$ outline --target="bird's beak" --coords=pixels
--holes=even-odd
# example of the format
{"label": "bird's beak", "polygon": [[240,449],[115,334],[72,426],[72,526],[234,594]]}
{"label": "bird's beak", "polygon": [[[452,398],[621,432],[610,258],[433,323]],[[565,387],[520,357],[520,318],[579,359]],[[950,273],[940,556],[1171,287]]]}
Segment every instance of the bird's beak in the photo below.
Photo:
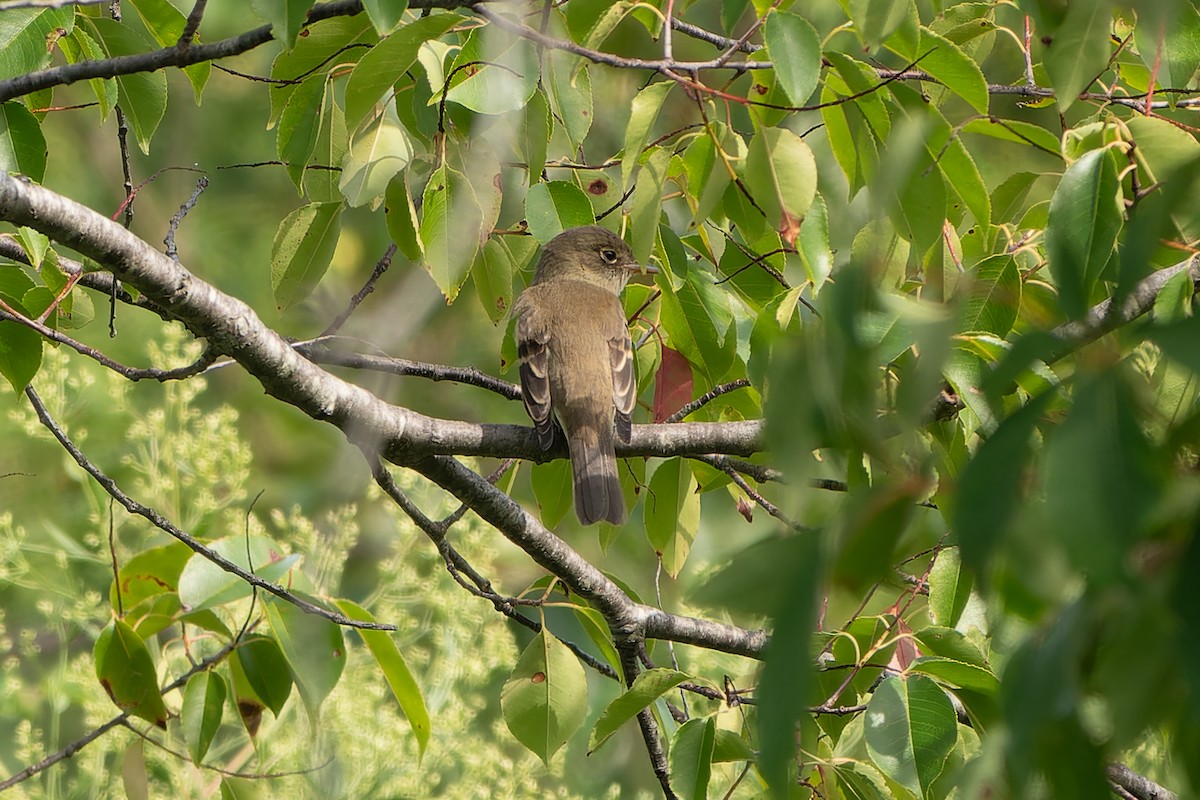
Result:
{"label": "bird's beak", "polygon": [[651,265],[646,265],[644,266],[636,262],[627,262],[621,266],[623,269],[636,274],[655,274],[659,272],[657,268]]}

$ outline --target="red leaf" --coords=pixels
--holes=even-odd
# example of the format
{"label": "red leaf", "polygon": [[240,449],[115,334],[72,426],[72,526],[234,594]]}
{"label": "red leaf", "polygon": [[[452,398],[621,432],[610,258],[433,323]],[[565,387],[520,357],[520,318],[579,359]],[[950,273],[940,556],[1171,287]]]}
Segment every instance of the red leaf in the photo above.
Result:
{"label": "red leaf", "polygon": [[690,366],[682,354],[663,346],[661,363],[657,373],[653,406],[654,419],[656,423],[661,423],[681,408],[693,398],[693,378]]}

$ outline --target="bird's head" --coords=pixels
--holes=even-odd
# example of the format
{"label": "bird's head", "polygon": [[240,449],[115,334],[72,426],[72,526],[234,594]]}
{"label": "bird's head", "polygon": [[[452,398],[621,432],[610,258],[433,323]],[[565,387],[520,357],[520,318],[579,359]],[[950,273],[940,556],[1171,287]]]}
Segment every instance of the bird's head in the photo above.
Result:
{"label": "bird's head", "polygon": [[534,283],[541,283],[549,279],[563,278],[584,281],[607,289],[615,294],[620,293],[633,273],[641,270],[629,246],[613,232],[600,226],[585,226],[566,230],[544,245],[536,271]]}

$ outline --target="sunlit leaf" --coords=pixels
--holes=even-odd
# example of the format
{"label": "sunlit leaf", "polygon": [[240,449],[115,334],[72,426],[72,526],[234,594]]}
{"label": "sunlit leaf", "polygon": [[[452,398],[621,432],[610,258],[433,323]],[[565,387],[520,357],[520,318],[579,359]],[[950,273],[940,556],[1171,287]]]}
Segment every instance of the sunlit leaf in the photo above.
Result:
{"label": "sunlit leaf", "polygon": [[501,691],[501,708],[507,726],[517,740],[548,764],[551,758],[583,723],[587,710],[587,694],[586,679],[582,666],[572,652],[559,640],[543,631],[526,647]]}
{"label": "sunlit leaf", "polygon": [[123,620],[114,619],[101,632],[95,643],[94,654],[96,676],[106,693],[121,710],[149,721],[161,728],[166,728],[167,713],[158,684],[154,664],[144,642]]}
{"label": "sunlit leaf", "polygon": [[940,773],[957,737],[957,720],[953,706],[943,690],[930,679],[921,675],[913,675],[906,678],[886,678],[876,689],[869,702],[864,716],[867,747],[875,764],[883,773],[918,797],[924,797]]}
{"label": "sunlit leaf", "polygon": [[220,726],[227,692],[225,680],[214,671],[205,671],[193,676],[186,684],[181,711],[182,730],[193,763],[201,764]]}
{"label": "sunlit leaf", "polygon": [[642,710],[648,707],[664,694],[690,678],[686,673],[664,668],[654,668],[640,673],[629,688],[611,702],[598,719],[591,733],[588,749],[589,754],[594,753],[623,725],[631,720]]}

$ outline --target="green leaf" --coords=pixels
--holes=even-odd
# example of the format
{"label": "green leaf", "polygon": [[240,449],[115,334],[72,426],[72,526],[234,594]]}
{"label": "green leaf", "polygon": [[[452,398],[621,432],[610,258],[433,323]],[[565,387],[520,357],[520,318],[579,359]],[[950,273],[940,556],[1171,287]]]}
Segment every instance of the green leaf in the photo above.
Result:
{"label": "green leaf", "polygon": [[[292,81],[300,81],[319,72],[330,73],[330,64],[335,64],[343,71],[365,54],[363,49],[352,45],[374,43],[377,37],[367,15],[360,14],[353,17],[336,17],[308,27],[304,36],[299,38],[294,48],[280,53],[272,63],[271,77],[286,82],[272,85],[269,89],[271,110],[268,123],[268,129],[276,124],[283,109],[298,84]],[[367,110],[379,97],[378,93],[367,101]],[[352,129],[357,127],[358,120],[347,122]]]}
{"label": "green leaf", "polygon": [[472,279],[480,300],[493,324],[498,324],[507,319],[512,303],[513,285],[513,276],[516,269],[512,256],[502,237],[491,237],[478,252],[472,268]]}
{"label": "green leaf", "polygon": [[1115,242],[1122,225],[1121,190],[1114,162],[1107,150],[1093,150],[1084,155],[1067,169],[1051,199],[1047,226],[1045,231],[1047,258],[1061,296],[1063,308],[1074,318],[1080,317],[1086,312],[1091,294],[1112,254]]}
{"label": "green leaf", "polygon": [[450,88],[446,94],[446,101],[457,103],[480,114],[496,115],[522,108],[536,89],[540,74],[536,50],[532,44],[524,39],[498,32],[494,26],[483,26],[472,30],[451,65],[449,75]]}
{"label": "green leaf", "polygon": [[929,576],[929,605],[930,613],[937,625],[951,627],[956,626],[970,597],[973,582],[969,574],[962,567],[958,547],[945,547],[939,553]]}
{"label": "green leaf", "polygon": [[994,116],[971,119],[962,128],[962,132],[980,134],[1004,141],[1017,142],[1056,156],[1060,155],[1061,147],[1059,139],[1052,133],[1042,126],[1020,120],[1002,119]]}
{"label": "green leaf", "polygon": [[821,69],[821,41],[816,29],[804,18],[794,14],[774,10],[767,16],[763,34],[769,56],[773,63],[776,78],[794,105],[804,105],[817,86]]}
{"label": "green leaf", "polygon": [[989,94],[986,81],[978,64],[953,43],[926,28],[921,28],[917,55],[920,59],[917,68],[927,72],[968,103],[980,114],[988,114]]}
{"label": "green leaf", "polygon": [[301,190],[304,175],[315,149],[325,109],[327,80],[325,74],[317,74],[307,78],[299,84],[290,96],[279,121],[276,140],[277,152],[297,190]]}
{"label": "green leaf", "polygon": [[[162,48],[168,48],[176,46],[183,32],[186,22],[186,17],[167,0],[132,0],[133,7],[157,44]],[[192,84],[195,101],[199,106],[203,91],[211,72],[211,62],[205,61],[181,68]]]}
{"label": "green leaf", "polygon": [[16,322],[8,321],[0,321],[0,373],[12,386],[15,392],[20,394],[30,382],[40,369],[42,357],[42,337],[36,332]]}
{"label": "green leaf", "polygon": [[[210,608],[250,596],[252,588],[239,577],[223,569],[203,556],[192,554],[178,578],[178,591],[184,607],[189,611]],[[235,535],[209,543],[208,548],[245,570],[252,572],[265,580],[277,581],[300,560],[298,555],[286,555],[274,541],[264,536],[253,535],[249,537]]]}
{"label": "green leaf", "polygon": [[417,19],[389,35],[361,57],[348,78],[345,89],[346,126],[355,131],[372,108],[389,97],[393,84],[400,80],[416,60],[419,48],[426,41],[437,38],[463,19],[460,15],[452,13],[440,13]]}
{"label": "green leaf", "polygon": [[[408,720],[417,739],[419,756],[423,756],[431,734],[431,721],[421,690],[402,655],[388,632],[355,628],[356,632],[360,635],[373,655],[401,709]],[[376,619],[368,611],[352,601],[345,599],[334,600],[335,605],[350,619],[372,622]]]}
{"label": "green leaf", "polygon": [[[58,40],[58,45],[69,65],[84,61],[94,61],[104,59],[105,53],[93,37],[80,24],[69,35]],[[87,81],[97,100],[101,120],[105,120],[117,103],[118,95],[117,85],[115,79],[93,78]]]}
{"label": "green leaf", "polygon": [[409,138],[395,111],[394,104],[389,104],[384,114],[351,141],[342,170],[339,186],[350,207],[359,207],[375,200],[384,195],[390,181],[409,164],[413,154]]}
{"label": "green leaf", "polygon": [[963,315],[961,331],[989,332],[999,337],[1005,337],[1013,327],[1020,306],[1022,283],[1015,259],[1009,254],[990,256],[971,270],[972,284]]}
{"label": "green leaf", "polygon": [[380,36],[385,36],[392,32],[401,22],[408,5],[407,0],[363,0],[362,4],[375,29]]}
{"label": "green leaf", "polygon": [[923,652],[984,668],[991,669],[980,647],[956,629],[939,626],[931,626],[914,632],[914,636],[920,645]]}
{"label": "green leaf", "polygon": [[109,602],[113,609],[118,608],[117,593],[119,584],[122,605],[127,611],[147,599],[163,593],[176,591],[181,574],[193,551],[181,542],[176,541],[170,544],[141,551],[122,563],[117,580],[110,585]]}
{"label": "green leaf", "polygon": [[[233,653],[232,662],[235,692],[240,703],[248,688],[251,697],[269,708],[276,717],[281,713],[283,706],[291,693],[293,681],[287,660],[275,639],[261,635],[252,635],[245,638]],[[243,681],[246,686],[239,691],[239,685]]]}
{"label": "green leaf", "polygon": [[818,194],[800,226],[800,232],[797,242],[808,279],[812,285],[814,297],[832,273],[833,261],[833,254],[830,242],[829,217],[826,204],[823,198]]}
{"label": "green leaf", "polygon": [[653,125],[668,94],[675,83],[674,81],[661,81],[650,85],[640,91],[632,102],[632,111],[626,128],[621,166],[622,172],[622,187],[628,187],[634,168],[640,157]]}
{"label": "green leaf", "polygon": [[[120,105],[127,117],[142,152],[148,154],[150,142],[165,113],[167,102],[167,80],[163,71],[140,72],[116,76]],[[106,18],[86,18],[86,24],[109,58],[138,55],[154,49],[154,45],[129,26]]]}
{"label": "green leaf", "polygon": [[181,727],[193,763],[199,765],[203,760],[220,726],[227,692],[225,680],[214,671],[203,671],[190,678],[185,687],[181,709]]}
{"label": "green leaf", "polygon": [[424,246],[426,268],[449,303],[457,296],[468,275],[480,243],[483,212],[479,205],[471,184],[463,174],[443,164],[430,175],[424,191],[422,217],[419,231],[420,239]]}
{"label": "green leaf", "polygon": [[589,68],[579,57],[554,49],[548,55],[549,95],[550,107],[572,146],[572,150],[578,149],[586,138],[593,123],[593,98]]}
{"label": "green leaf", "polygon": [[869,702],[864,716],[867,747],[873,761],[886,776],[919,797],[926,797],[933,782],[938,776],[957,739],[957,719],[952,703],[941,688],[932,680],[921,675],[913,675],[906,679],[889,677],[878,686]]}
{"label": "green leaf", "polygon": [[271,269],[272,285],[278,309],[283,310],[305,299],[321,280],[329,266],[340,234],[343,204],[336,203],[311,203],[293,211],[281,222],[275,236],[272,252]]}
{"label": "green leaf", "polygon": [[[1150,338],[1170,357],[1194,372],[1200,375],[1200,350],[1195,345],[1200,339],[1200,317],[1192,316],[1168,325],[1155,326],[1150,332]],[[1192,282],[1185,273],[1181,273],[1188,285]]]}
{"label": "green leaf", "polygon": [[665,149],[655,148],[649,155],[638,177],[633,193],[630,212],[630,241],[635,260],[641,264],[646,264],[657,240],[661,216],[663,187],[671,154]]}
{"label": "green leaf", "polygon": [[589,755],[595,752],[625,724],[667,692],[692,678],[685,673],[665,668],[653,668],[638,674],[632,685],[610,703],[601,714],[592,730],[588,747]]}
{"label": "green leaf", "polygon": [[577,658],[563,643],[543,630],[523,651],[501,692],[501,708],[507,726],[516,739],[548,765],[551,758],[582,724],[587,712],[587,695],[586,676]]}
{"label": "green leaf", "polygon": [[122,759],[121,768],[122,786],[126,800],[150,800],[150,795],[148,787],[148,775],[146,767],[144,748],[144,741],[131,741],[125,750]]}
{"label": "green leaf", "polygon": [[94,646],[94,659],[97,678],[113,702],[123,711],[147,720],[165,730],[168,715],[159,688],[153,661],[143,641],[124,620],[114,619],[101,632]]}
{"label": "green leaf", "polygon": [[659,278],[657,284],[662,290],[661,322],[670,346],[682,353],[695,370],[706,377],[709,384],[714,385],[721,380],[732,365],[736,354],[736,337],[730,334],[733,319],[728,293],[715,284],[715,279],[709,271],[689,270],[678,289],[674,289],[670,280],[664,276]]}
{"label": "green leaf", "polygon": [[856,28],[870,49],[873,49],[890,36],[907,18],[911,0],[849,0],[848,13]]}
{"label": "green leaf", "polygon": [[956,533],[963,561],[978,575],[985,569],[994,550],[1004,536],[1023,501],[1021,479],[1027,463],[1031,447],[1030,439],[1043,409],[1054,393],[1047,391],[1007,418],[979,447],[973,459],[968,463],[959,479],[951,514],[952,528]]}
{"label": "green leaf", "polygon": [[646,535],[668,574],[676,578],[683,567],[699,529],[700,517],[700,500],[697,481],[690,467],[680,458],[673,458],[660,465],[651,478],[646,504],[645,517]]}
{"label": "green leaf", "polygon": [[11,78],[42,69],[50,64],[53,51],[47,47],[48,36],[58,28],[70,29],[74,9],[55,9],[17,8],[4,10],[0,15],[0,79]]}
{"label": "green leaf", "polygon": [[812,634],[818,613],[818,591],[823,588],[823,561],[818,537],[801,534],[786,540],[797,559],[773,567],[787,571],[784,582],[778,585],[782,598],[774,613],[771,641],[766,654],[758,694],[758,732],[760,745],[759,768],[776,798],[789,797],[788,768],[796,759],[796,727],[807,713],[808,698],[812,687]]}
{"label": "green leaf", "polygon": [[783,128],[766,128],[758,131],[751,140],[745,165],[745,182],[772,228],[781,231],[787,230],[807,214],[815,196],[817,184],[817,167],[811,148],[796,134]]}
{"label": "green leaf", "polygon": [[[341,628],[330,620],[301,610],[297,606],[271,595],[262,599],[271,630],[289,666],[291,673],[311,719],[316,722],[320,706],[336,685],[345,666],[346,650]],[[313,602],[319,602],[312,598],[306,598]]]}
{"label": "green leaf", "polygon": [[304,171],[301,191],[312,202],[339,202],[343,198],[339,188],[340,175],[334,168],[342,163],[345,158],[348,138],[343,110],[333,99],[334,85],[326,81],[323,113],[320,122],[320,126],[310,160],[310,168]]}
{"label": "green leaf", "polygon": [[1041,32],[1051,38],[1045,54],[1044,65],[1060,109],[1065,111],[1078,100],[1080,94],[1087,89],[1089,84],[1106,70],[1112,49],[1110,39],[1112,23],[1112,4],[1107,0],[1087,0],[1063,5],[1067,8],[1067,16],[1056,30]]}
{"label": "green leaf", "polygon": [[595,220],[590,201],[581,189],[573,183],[562,181],[551,181],[531,186],[525,198],[525,212],[530,232],[538,242],[544,244],[565,230],[575,227],[594,224]]}
{"label": "green leaf", "polygon": [[535,498],[538,504],[543,525],[551,529],[555,528],[573,507],[573,482],[571,464],[567,459],[557,459],[552,461],[533,465],[531,469],[531,482]]}
{"label": "green leaf", "polygon": [[674,734],[669,752],[669,770],[671,778],[671,787],[682,800],[704,800],[708,795],[708,788],[711,775],[716,733],[715,718],[710,717],[687,720]]}
{"label": "green leaf", "polygon": [[36,182],[41,182],[44,177],[47,153],[47,145],[36,117],[19,101],[11,101],[0,105],[0,173],[24,175]]}
{"label": "green leaf", "polygon": [[272,36],[283,44],[285,50],[291,50],[295,44],[300,31],[307,19],[308,10],[314,5],[314,0],[252,0],[252,7],[259,16],[272,26]]}
{"label": "green leaf", "polygon": [[406,173],[393,176],[385,192],[385,215],[388,232],[402,254],[412,261],[418,261],[422,256],[423,246],[418,236],[416,212],[408,187]]}
{"label": "green leaf", "polygon": [[545,94],[539,89],[532,94],[524,110],[521,130],[520,151],[525,159],[528,177],[528,183],[531,187],[540,179],[545,167],[548,146],[553,130],[553,122]]}
{"label": "green leaf", "polygon": [[995,675],[990,669],[977,665],[938,656],[922,656],[914,661],[909,668],[910,672],[928,675],[936,680],[953,688],[970,690],[989,695],[996,695],[999,685]]}
{"label": "green leaf", "polygon": [[727,729],[718,729],[716,733],[712,759],[713,763],[739,761],[752,761],[755,757],[754,750],[741,735]]}

